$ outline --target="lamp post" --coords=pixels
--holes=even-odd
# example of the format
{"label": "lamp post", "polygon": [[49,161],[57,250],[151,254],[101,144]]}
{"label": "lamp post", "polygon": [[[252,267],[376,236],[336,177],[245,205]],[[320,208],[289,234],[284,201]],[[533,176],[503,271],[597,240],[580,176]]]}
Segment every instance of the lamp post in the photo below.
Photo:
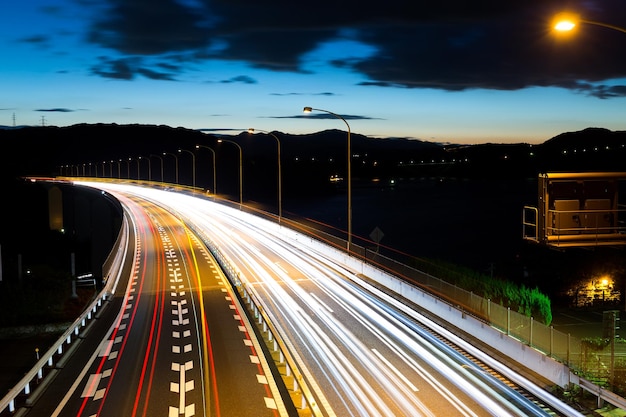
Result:
{"label": "lamp post", "polygon": [[196,171],[195,154],[191,151],[184,149],[178,149],[179,154],[180,153],[185,152],[189,153],[192,157],[192,185],[194,189],[196,185]]}
{"label": "lamp post", "polygon": [[[129,179],[130,177],[130,162],[127,160],[124,161],[127,163],[127,177],[125,178]],[[122,160],[122,159],[120,159],[119,161],[121,164]],[[121,174],[120,173],[119,178],[121,178]]]}
{"label": "lamp post", "polygon": [[[280,141],[276,135],[271,132],[257,129],[256,131],[262,132],[270,135],[276,140],[277,144],[277,150],[278,172],[278,220],[280,224],[282,215],[282,184],[281,161],[281,145]],[[254,134],[255,130],[254,128],[249,128],[247,133]]]}
{"label": "lamp post", "polygon": [[163,183],[164,179],[164,162],[162,157],[158,155],[150,154],[150,157],[156,157],[160,159],[160,165],[161,171],[160,169],[161,177],[161,183]]}
{"label": "lamp post", "polygon": [[228,142],[234,144],[239,150],[239,200],[240,210],[241,208],[242,202],[243,174],[243,164],[242,149],[240,145],[233,141],[224,139],[220,139],[219,138],[218,143],[224,142]]}
{"label": "lamp post", "polygon": [[579,23],[588,24],[599,26],[626,33],[626,29],[621,27],[601,22],[583,19],[574,14],[560,13],[554,20],[554,24],[553,26],[555,30],[563,32],[567,32],[573,30]]}
{"label": "lamp post", "polygon": [[304,107],[304,113],[310,113],[313,111],[318,111],[327,113],[343,121],[346,125],[348,130],[347,131],[347,207],[347,249],[349,253],[352,241],[352,206],[351,175],[351,136],[350,127],[347,121],[340,115],[327,110],[320,109],[309,107]]}
{"label": "lamp post", "polygon": [[[139,159],[141,158],[135,158],[137,166],[137,181],[141,180],[140,179],[140,163]],[[132,160],[134,159],[129,157],[129,161]]]}
{"label": "lamp post", "polygon": [[216,186],[216,156],[215,151],[211,148],[207,146],[201,145],[195,145],[196,149],[204,148],[208,150],[212,153],[213,171],[213,191],[214,199],[217,193]]}
{"label": "lamp post", "polygon": [[117,163],[118,169],[118,179],[121,179],[121,159],[118,159]]}
{"label": "lamp post", "polygon": [[178,184],[179,184],[179,172],[178,161],[178,157],[176,154],[165,152],[163,152],[163,155],[170,155],[174,157],[175,159],[175,183]]}
{"label": "lamp post", "polygon": [[138,173],[139,171],[139,162],[141,159],[145,159],[148,163],[148,181],[150,181],[152,180],[151,175],[151,161],[149,157],[147,158],[142,156],[138,156],[137,160],[138,164]]}

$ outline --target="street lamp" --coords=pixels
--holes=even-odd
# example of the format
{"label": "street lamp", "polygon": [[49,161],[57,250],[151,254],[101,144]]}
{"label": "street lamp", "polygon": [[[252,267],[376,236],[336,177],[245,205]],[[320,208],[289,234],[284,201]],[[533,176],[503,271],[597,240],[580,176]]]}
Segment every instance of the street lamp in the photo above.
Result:
{"label": "street lamp", "polygon": [[179,172],[178,161],[178,157],[176,154],[165,152],[163,152],[163,155],[170,155],[174,157],[175,159],[175,183],[178,184],[179,184]]}
{"label": "street lamp", "polygon": [[[141,158],[135,158],[137,167],[137,176],[136,178],[138,182],[140,179],[140,163],[139,159]],[[129,157],[129,161],[131,161],[134,159],[131,157]]]}
{"label": "street lamp", "polygon": [[554,20],[554,29],[561,32],[567,32],[573,30],[577,25],[581,23],[594,25],[616,30],[621,32],[626,33],[626,29],[621,27],[601,22],[583,19],[579,18],[577,14],[562,13],[558,14]]}
{"label": "street lamp", "polygon": [[178,149],[179,154],[180,153],[185,152],[189,153],[192,157],[192,185],[194,189],[196,185],[196,171],[195,154],[191,151],[184,149]]}
{"label": "street lamp", "polygon": [[352,203],[351,180],[351,136],[350,127],[347,121],[340,115],[327,110],[313,108],[311,107],[304,107],[304,113],[310,113],[313,111],[318,111],[327,113],[343,121],[346,125],[348,130],[347,131],[347,203],[348,207],[347,220],[347,249],[349,253],[352,240]]}
{"label": "street lamp", "polygon": [[164,179],[164,161],[162,157],[158,155],[150,154],[150,157],[156,157],[160,159],[160,163],[161,183],[163,183]]}
{"label": "street lamp", "polygon": [[224,142],[228,142],[234,144],[239,150],[239,200],[240,208],[241,210],[242,201],[243,173],[243,164],[242,149],[240,145],[233,141],[228,140],[224,139],[220,139],[219,138],[218,143]]}
{"label": "street lamp", "polygon": [[[265,133],[270,135],[276,140],[277,144],[277,149],[278,171],[278,219],[280,223],[282,215],[282,184],[281,161],[281,146],[280,141],[276,135],[271,132],[266,131],[257,129],[257,131]],[[254,134],[255,130],[254,128],[249,128],[248,131],[249,134]]]}
{"label": "street lamp", "polygon": [[196,149],[204,148],[208,150],[212,153],[213,169],[213,191],[214,199],[217,193],[216,186],[216,156],[215,151],[211,148],[207,146],[201,145],[195,145]]}
{"label": "street lamp", "polygon": [[138,156],[137,160],[138,164],[138,174],[139,172],[139,162],[142,158],[143,159],[147,160],[148,164],[148,181],[150,181],[152,180],[151,175],[151,160],[148,156],[148,158],[142,156]]}

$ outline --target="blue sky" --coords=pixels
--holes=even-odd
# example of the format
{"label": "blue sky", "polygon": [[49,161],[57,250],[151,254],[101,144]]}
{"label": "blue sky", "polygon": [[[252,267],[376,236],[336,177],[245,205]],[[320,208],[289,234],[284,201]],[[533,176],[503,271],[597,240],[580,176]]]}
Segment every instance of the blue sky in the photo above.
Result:
{"label": "blue sky", "polygon": [[574,11],[586,20],[626,27],[626,0],[533,0],[510,2],[491,0],[431,2],[388,0],[383,3],[369,0],[322,0],[308,3],[279,0],[32,0],[5,4],[0,22],[0,37],[4,50],[0,71],[0,125],[46,125],[67,126],[79,123],[158,124],[195,129],[255,129],[299,134],[328,129],[346,129],[342,121],[324,112],[302,115],[304,105],[341,114],[354,132],[373,137],[406,137],[435,142],[470,143],[540,143],[561,133],[595,127],[626,131],[626,33],[585,22],[565,38],[550,31],[550,21],[558,11]]}

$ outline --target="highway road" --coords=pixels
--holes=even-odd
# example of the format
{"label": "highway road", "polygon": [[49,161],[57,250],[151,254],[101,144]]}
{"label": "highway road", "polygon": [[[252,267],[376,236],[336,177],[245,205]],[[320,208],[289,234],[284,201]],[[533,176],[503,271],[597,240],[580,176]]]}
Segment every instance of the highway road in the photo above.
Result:
{"label": "highway road", "polygon": [[132,221],[134,242],[128,257],[126,277],[113,285],[114,300],[107,313],[89,333],[80,347],[33,406],[27,412],[28,416],[64,417],[85,416],[159,416],[180,417],[203,416],[288,416],[289,412],[254,329],[212,255],[182,221],[170,211],[132,194],[119,192],[114,195],[122,202],[126,214]]}
{"label": "highway road", "polygon": [[[212,409],[211,398],[222,397],[211,392],[222,372],[210,372],[221,363],[212,356],[210,347],[220,335],[209,330],[213,319],[203,309],[214,302],[230,308],[234,295],[218,283],[219,271],[208,269],[196,270],[203,262],[210,269],[211,257],[200,241],[218,247],[222,255],[237,268],[237,278],[255,293],[297,362],[299,371],[310,391],[313,414],[323,416],[486,416],[581,415],[565,405],[559,404],[560,413],[549,409],[503,376],[515,373],[503,364],[488,364],[475,360],[481,353],[446,329],[441,328],[414,309],[372,285],[357,271],[331,260],[319,245],[311,245],[309,237],[287,232],[279,225],[230,207],[180,192],[160,190],[130,185],[85,182],[80,184],[104,190],[120,200],[125,207],[142,204],[145,211],[140,230],[153,229],[153,235],[139,238],[140,244],[153,245],[136,265],[148,264],[140,270],[159,280],[141,278],[142,286],[129,282],[125,309],[108,340],[91,369],[88,390],[84,386],[82,407],[98,412],[122,406],[128,412],[119,415],[152,415],[153,407],[168,407],[170,417],[193,405],[196,416]],[[208,303],[206,292],[213,287],[228,292]],[[276,392],[259,383],[266,390],[259,395],[278,403]],[[123,360],[128,350],[144,352],[141,361],[130,355],[129,363]],[[237,385],[248,383],[242,378],[232,380],[232,388],[242,390]],[[155,261],[149,253],[165,253],[163,259]],[[138,326],[136,339],[124,335]],[[96,400],[101,386],[105,387],[104,396]],[[248,415],[243,408],[238,413],[225,415]],[[118,356],[106,367],[113,352]],[[118,342],[117,333],[122,326],[124,330]],[[109,395],[118,400],[107,405]],[[174,290],[179,281],[185,290]],[[115,381],[123,381],[122,387],[116,387]],[[188,316],[190,325],[181,325]],[[191,382],[192,390],[182,389]],[[172,383],[172,372],[179,377]],[[176,222],[167,212],[179,218]]]}

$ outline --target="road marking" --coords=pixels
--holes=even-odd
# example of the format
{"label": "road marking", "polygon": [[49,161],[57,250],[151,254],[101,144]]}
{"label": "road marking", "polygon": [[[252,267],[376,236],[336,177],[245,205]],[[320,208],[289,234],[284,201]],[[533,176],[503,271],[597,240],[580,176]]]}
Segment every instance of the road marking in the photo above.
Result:
{"label": "road marking", "polygon": [[94,394],[98,386],[101,377],[100,374],[93,374],[89,376],[87,383],[81,395],[82,398],[88,397],[92,397]]}
{"label": "road marking", "polygon": [[182,365],[174,362],[170,365],[172,370],[179,373],[178,383],[174,382],[170,382],[170,389],[171,391],[179,394],[179,406],[177,407],[169,406],[169,416],[172,417],[179,416],[183,414],[187,417],[195,416],[195,404],[186,405],[186,393],[194,389],[195,387],[194,380],[186,381],[186,371],[193,369],[193,361],[189,361]]}
{"label": "road marking", "polygon": [[264,397],[265,403],[267,408],[272,409],[277,409],[276,403],[274,399],[272,398]]}
{"label": "road marking", "polygon": [[102,344],[101,349],[98,355],[98,356],[103,357],[109,355],[112,348],[113,341],[112,340],[108,340],[106,343]]}
{"label": "road marking", "polygon": [[107,390],[103,388],[96,391],[95,395],[93,396],[93,400],[95,401],[99,400],[103,398],[106,391]]}

